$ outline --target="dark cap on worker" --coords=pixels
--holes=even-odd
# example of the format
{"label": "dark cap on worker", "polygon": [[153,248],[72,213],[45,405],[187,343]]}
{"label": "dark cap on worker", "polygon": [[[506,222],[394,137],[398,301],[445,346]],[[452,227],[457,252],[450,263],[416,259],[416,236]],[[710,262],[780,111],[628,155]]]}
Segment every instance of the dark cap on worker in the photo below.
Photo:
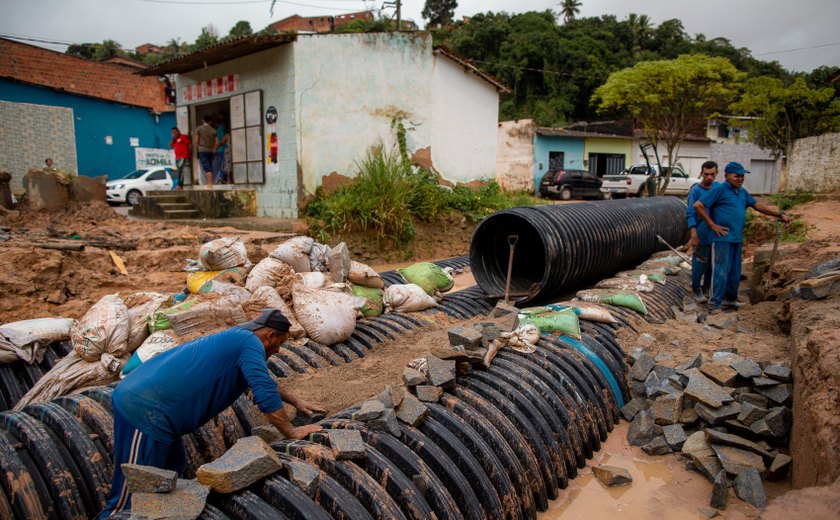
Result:
{"label": "dark cap on worker", "polygon": [[750,172],[743,167],[743,165],[737,162],[729,162],[724,169],[725,174],[730,174],[743,175]]}
{"label": "dark cap on worker", "polygon": [[263,309],[261,315],[255,319],[241,324],[238,326],[251,330],[256,330],[263,327],[268,327],[283,332],[289,332],[292,323],[278,310],[274,309]]}

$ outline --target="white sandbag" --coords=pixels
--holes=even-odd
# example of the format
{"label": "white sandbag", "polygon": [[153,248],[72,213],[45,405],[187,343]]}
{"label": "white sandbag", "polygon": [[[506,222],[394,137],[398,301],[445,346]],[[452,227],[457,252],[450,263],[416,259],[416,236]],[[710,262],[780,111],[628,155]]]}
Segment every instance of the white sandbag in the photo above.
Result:
{"label": "white sandbag", "polygon": [[501,334],[508,337],[508,345],[512,348],[522,353],[533,353],[536,349],[536,345],[540,338],[540,330],[535,324],[522,324],[513,331],[509,333],[504,332]]}
{"label": "white sandbag", "polygon": [[128,356],[118,358],[104,352],[95,362],[88,362],[83,359],[75,352],[70,352],[67,356],[57,362],[21,399],[15,406],[13,410],[20,411],[30,404],[40,402],[48,402],[58,397],[72,393],[77,390],[93,386],[100,386],[108,384],[116,380],[120,369]]}
{"label": "white sandbag", "polygon": [[122,357],[128,355],[128,346],[129,328],[128,309],[123,301],[117,294],[103,296],[95,305],[91,307],[79,322],[74,325],[71,331],[71,338],[75,352],[85,361],[91,362],[98,361],[102,354],[107,353],[117,357]]}
{"label": "white sandbag", "polygon": [[413,312],[425,310],[437,306],[437,302],[433,297],[428,295],[421,287],[415,284],[400,284],[388,286],[384,291],[383,302],[387,312]]}
{"label": "white sandbag", "polygon": [[68,340],[75,320],[64,318],[40,318],[8,323],[0,326],[0,362],[13,362],[19,359],[31,364],[41,362],[45,351],[50,342]]}
{"label": "white sandbag", "polygon": [[129,332],[128,343],[128,352],[133,352],[142,344],[149,334],[147,323],[147,318],[160,308],[164,302],[168,300],[169,296],[159,293],[149,292],[137,292],[126,296],[123,300],[128,309]]}
{"label": "white sandbag", "polygon": [[333,292],[310,288],[300,284],[294,286],[292,290],[295,314],[309,337],[313,340],[324,345],[331,345],[344,341],[351,336],[355,328],[357,315],[366,302],[364,298],[357,297],[338,292]]}
{"label": "white sandbag", "polygon": [[311,271],[324,273],[329,272],[328,255],[331,249],[328,245],[322,244],[317,242],[313,242],[311,250],[309,254],[310,266]]}
{"label": "white sandbag", "polygon": [[306,236],[297,236],[286,241],[275,248],[269,255],[288,264],[293,268],[295,272],[308,272],[312,271],[310,260],[309,256],[313,247],[314,239]]}
{"label": "white sandbag", "polygon": [[654,288],[653,282],[648,281],[646,277],[643,275],[637,279],[629,278],[614,278],[602,280],[596,284],[596,288],[616,289],[620,290],[647,293],[653,292]]}
{"label": "white sandbag", "polygon": [[214,302],[207,301],[195,304],[190,309],[168,316],[171,329],[180,336],[190,336],[197,333],[204,334],[213,332],[217,329],[236,325],[248,321],[241,306],[242,302],[237,296],[225,296]]}
{"label": "white sandbag", "polygon": [[380,275],[368,265],[355,261],[351,260],[350,267],[350,271],[347,277],[349,281],[355,285],[371,288],[382,289],[384,288],[384,281]]}
{"label": "white sandbag", "polygon": [[230,301],[244,302],[251,298],[251,292],[243,287],[213,279],[203,285],[202,288],[201,293],[209,293],[218,294],[226,298]]}
{"label": "white sandbag", "polygon": [[150,335],[134,353],[122,369],[120,373],[120,378],[123,378],[141,364],[154,356],[167,351],[182,343],[178,335],[171,330],[163,330]]}
{"label": "white sandbag", "polygon": [[321,272],[299,272],[294,275],[294,285],[301,284],[314,289],[319,289],[325,286],[330,281],[326,274]]}
{"label": "white sandbag", "polygon": [[264,309],[278,309],[290,321],[291,325],[289,332],[291,338],[296,339],[304,336],[307,333],[297,320],[293,311],[274,288],[264,286],[256,290],[252,295],[250,299],[242,304],[242,308],[247,314],[256,316]]}
{"label": "white sandbag", "polygon": [[260,287],[274,287],[287,284],[290,277],[294,275],[293,267],[285,262],[269,256],[260,261],[251,269],[246,280],[245,286],[247,290],[253,293]]}
{"label": "white sandbag", "polygon": [[248,262],[247,253],[245,245],[239,237],[227,237],[210,241],[202,245],[199,252],[199,256],[201,263],[206,270],[214,271],[226,269],[239,266],[245,266]]}
{"label": "white sandbag", "polygon": [[349,294],[353,294],[352,286],[347,283],[329,283],[322,288],[323,290],[328,291]]}

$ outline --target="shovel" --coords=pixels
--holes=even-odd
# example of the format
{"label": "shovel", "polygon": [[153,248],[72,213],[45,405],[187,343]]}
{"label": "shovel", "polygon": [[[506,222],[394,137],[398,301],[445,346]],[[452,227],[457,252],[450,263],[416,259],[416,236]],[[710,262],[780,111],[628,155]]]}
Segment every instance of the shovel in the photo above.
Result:
{"label": "shovel", "polygon": [[776,220],[775,224],[774,241],[773,249],[771,253],[769,265],[766,273],[766,277],[764,283],[764,290],[765,294],[768,292],[772,283],[772,275],[776,258],[781,235],[782,233],[782,226],[780,220]]}
{"label": "shovel", "polygon": [[684,260],[690,264],[691,263],[691,259],[671,246],[667,241],[657,234],[656,237],[658,241],[665,245],[673,252],[679,256]]}

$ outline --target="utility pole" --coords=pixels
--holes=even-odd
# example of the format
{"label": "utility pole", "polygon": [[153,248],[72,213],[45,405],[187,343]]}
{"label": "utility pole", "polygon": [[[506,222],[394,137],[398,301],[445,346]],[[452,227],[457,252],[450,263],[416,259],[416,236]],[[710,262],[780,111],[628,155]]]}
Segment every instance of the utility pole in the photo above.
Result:
{"label": "utility pole", "polygon": [[396,30],[399,31],[401,30],[401,0],[395,0],[393,1],[389,1],[383,2],[383,7],[388,6],[395,6],[396,10]]}

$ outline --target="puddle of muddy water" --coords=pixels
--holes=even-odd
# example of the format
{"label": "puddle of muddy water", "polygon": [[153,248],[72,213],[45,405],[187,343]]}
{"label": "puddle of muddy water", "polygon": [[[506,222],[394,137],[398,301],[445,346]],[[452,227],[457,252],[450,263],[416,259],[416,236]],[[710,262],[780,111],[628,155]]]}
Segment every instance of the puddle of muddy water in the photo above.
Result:
{"label": "puddle of muddy water", "polygon": [[664,461],[654,461],[648,462],[621,455],[612,455],[604,458],[599,464],[622,467],[629,471],[633,479],[633,484],[609,488],[601,484],[593,475],[589,466],[581,471],[576,479],[570,483],[568,489],[561,491],[559,498],[551,503],[548,510],[537,517],[541,520],[572,519],[581,518],[593,519],[604,518],[613,518],[617,515],[626,518],[651,518],[655,517],[672,520],[697,519],[697,512],[676,507],[663,507],[662,503],[649,504],[652,500],[656,502],[657,490],[673,482],[675,477],[673,472]]}

